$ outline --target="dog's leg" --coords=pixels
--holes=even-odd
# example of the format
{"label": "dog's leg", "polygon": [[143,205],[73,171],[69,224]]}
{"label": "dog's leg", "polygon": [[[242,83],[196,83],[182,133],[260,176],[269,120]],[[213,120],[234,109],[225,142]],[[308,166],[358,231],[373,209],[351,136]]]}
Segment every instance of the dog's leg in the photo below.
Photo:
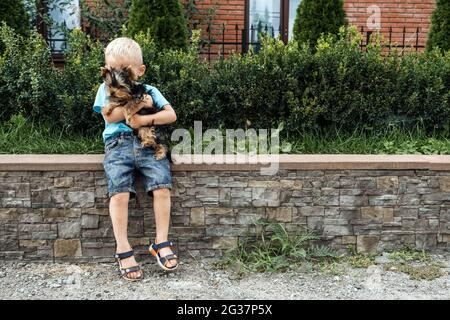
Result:
{"label": "dog's leg", "polygon": [[106,116],[109,116],[112,112],[114,109],[118,107],[118,105],[114,103],[108,103],[102,110],[102,114]]}
{"label": "dog's leg", "polygon": [[139,138],[141,139],[141,143],[142,147],[153,147],[156,145],[156,141],[155,137],[154,132],[151,128],[147,127],[143,127],[139,129]]}
{"label": "dog's leg", "polygon": [[166,147],[162,144],[157,144],[155,150],[155,154],[154,156],[156,160],[160,160],[164,158],[166,156],[167,152]]}

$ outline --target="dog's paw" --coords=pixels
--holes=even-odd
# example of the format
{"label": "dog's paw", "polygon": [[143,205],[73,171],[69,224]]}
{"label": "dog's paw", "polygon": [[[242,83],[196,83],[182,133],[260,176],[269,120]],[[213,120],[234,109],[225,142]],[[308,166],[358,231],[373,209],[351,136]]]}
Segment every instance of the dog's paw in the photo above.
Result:
{"label": "dog's paw", "polygon": [[152,157],[156,160],[159,161],[165,158],[165,154],[158,155],[156,154]]}

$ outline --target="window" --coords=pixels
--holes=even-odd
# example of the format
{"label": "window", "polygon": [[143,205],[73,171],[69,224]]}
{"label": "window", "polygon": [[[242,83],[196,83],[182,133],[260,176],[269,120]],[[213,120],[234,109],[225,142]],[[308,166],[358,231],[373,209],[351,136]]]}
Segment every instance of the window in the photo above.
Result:
{"label": "window", "polygon": [[297,9],[301,1],[302,0],[246,0],[247,16],[246,28],[248,31],[248,42],[253,43],[258,43],[262,33],[267,33],[273,37],[277,37],[281,34],[281,39],[286,42],[293,38],[293,30]]}
{"label": "window", "polygon": [[289,31],[288,36],[289,40],[292,40],[293,38],[293,30],[296,16],[298,7],[300,4],[301,0],[292,0],[290,1],[289,2],[289,20],[288,18],[289,26]]}
{"label": "window", "polygon": [[79,0],[54,0],[49,2],[47,9],[51,23],[47,29],[47,37],[53,53],[62,53],[67,47],[65,36],[63,30],[70,30],[77,27],[80,27],[80,19]]}

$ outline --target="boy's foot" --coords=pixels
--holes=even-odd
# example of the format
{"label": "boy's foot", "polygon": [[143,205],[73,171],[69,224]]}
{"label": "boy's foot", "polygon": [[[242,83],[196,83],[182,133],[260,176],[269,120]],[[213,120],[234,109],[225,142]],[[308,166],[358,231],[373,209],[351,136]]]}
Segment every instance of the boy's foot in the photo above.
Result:
{"label": "boy's foot", "polygon": [[[159,253],[161,257],[165,257],[171,254],[173,254],[173,252],[170,247],[166,247],[160,249]],[[177,259],[171,259],[166,262],[166,266],[169,268],[171,268],[177,265],[178,261]]]}
{"label": "boy's foot", "polygon": [[155,242],[150,245],[149,250],[152,255],[155,256],[161,268],[167,271],[175,270],[178,266],[178,255],[174,254],[171,248],[174,244],[170,241],[159,241],[155,240]]}
{"label": "boy's foot", "polygon": [[[134,255],[127,258],[121,259],[120,261],[121,265],[123,268],[132,267],[138,265],[137,261],[135,259]],[[127,273],[126,277],[132,279],[137,279],[141,277],[142,277],[142,270],[139,270],[139,271]],[[118,253],[127,252],[125,251],[129,251],[132,249],[127,249],[129,250],[115,251]]]}

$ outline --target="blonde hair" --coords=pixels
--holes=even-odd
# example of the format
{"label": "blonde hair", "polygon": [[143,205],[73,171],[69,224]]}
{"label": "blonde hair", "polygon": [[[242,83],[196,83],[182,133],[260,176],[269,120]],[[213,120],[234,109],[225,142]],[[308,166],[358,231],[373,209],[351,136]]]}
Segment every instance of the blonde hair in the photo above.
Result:
{"label": "blonde hair", "polygon": [[142,50],[139,44],[135,41],[129,38],[125,37],[121,37],[115,39],[109,43],[105,50],[105,60],[107,64],[117,64],[118,60],[126,60],[126,63],[138,65],[142,65],[143,63]]}

